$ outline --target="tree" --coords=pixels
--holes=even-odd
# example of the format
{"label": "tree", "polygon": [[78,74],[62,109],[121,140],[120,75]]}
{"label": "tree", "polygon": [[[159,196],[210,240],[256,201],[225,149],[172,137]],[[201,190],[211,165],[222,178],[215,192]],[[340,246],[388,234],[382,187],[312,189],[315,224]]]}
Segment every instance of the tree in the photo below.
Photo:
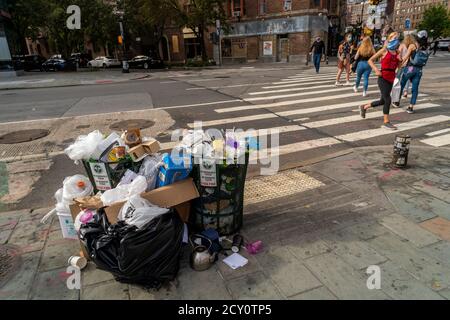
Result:
{"label": "tree", "polygon": [[37,0],[10,0],[8,3],[8,10],[12,17],[11,23],[14,34],[14,44],[17,49],[13,50],[22,54],[27,54],[28,51],[26,42],[26,38],[31,38],[36,41],[40,33],[40,27],[43,25],[46,18],[47,4],[45,1]]}
{"label": "tree", "polygon": [[440,37],[449,35],[450,29],[450,14],[446,7],[442,5],[436,5],[438,6],[433,6],[425,10],[423,17],[423,19],[419,24],[418,28],[422,30],[427,30],[430,36],[434,39]]}
{"label": "tree", "polygon": [[209,27],[215,25],[216,20],[221,20],[222,28],[227,29],[225,6],[225,0],[191,0],[189,5],[184,8],[179,9],[179,15],[181,22],[192,30],[200,42],[202,58],[203,62],[207,60],[205,32],[207,32]]}

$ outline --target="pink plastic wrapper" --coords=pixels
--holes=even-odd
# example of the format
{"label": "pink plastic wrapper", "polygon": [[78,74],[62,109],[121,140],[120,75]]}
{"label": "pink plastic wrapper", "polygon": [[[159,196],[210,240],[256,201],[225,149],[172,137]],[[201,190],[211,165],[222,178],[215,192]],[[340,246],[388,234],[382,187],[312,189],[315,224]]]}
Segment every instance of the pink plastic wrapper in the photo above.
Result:
{"label": "pink plastic wrapper", "polygon": [[262,248],[262,241],[255,241],[257,242],[249,243],[246,246],[246,248],[247,252],[251,254],[256,254],[260,252]]}

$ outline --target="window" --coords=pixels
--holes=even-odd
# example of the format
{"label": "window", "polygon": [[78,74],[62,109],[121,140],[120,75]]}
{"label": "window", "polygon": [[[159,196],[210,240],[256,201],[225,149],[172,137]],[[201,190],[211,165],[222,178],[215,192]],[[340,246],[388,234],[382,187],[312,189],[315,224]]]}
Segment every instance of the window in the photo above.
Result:
{"label": "window", "polygon": [[284,0],[284,11],[288,11],[292,10],[292,0]]}
{"label": "window", "polygon": [[267,12],[267,5],[266,0],[260,0],[259,3],[259,14],[262,15],[266,14]]}
{"label": "window", "polygon": [[314,7],[318,7],[322,4],[320,3],[321,1],[319,0],[313,0],[310,2],[312,2],[311,6]]}

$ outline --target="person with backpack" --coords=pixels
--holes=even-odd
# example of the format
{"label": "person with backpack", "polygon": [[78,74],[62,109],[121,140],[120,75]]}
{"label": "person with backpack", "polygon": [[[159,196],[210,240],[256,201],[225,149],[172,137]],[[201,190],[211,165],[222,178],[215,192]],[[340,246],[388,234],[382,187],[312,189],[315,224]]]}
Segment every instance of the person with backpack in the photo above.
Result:
{"label": "person with backpack", "polygon": [[358,88],[360,84],[361,79],[364,75],[364,82],[363,97],[366,97],[368,89],[369,83],[369,78],[372,70],[368,62],[368,61],[376,52],[371,41],[370,37],[365,37],[362,41],[357,51],[355,56],[356,64],[356,80],[353,89],[355,93],[358,92]]}
{"label": "person with backpack", "polygon": [[402,65],[404,68],[403,74],[401,80],[401,92],[403,92],[407,82],[410,81],[412,86],[412,94],[409,107],[405,111],[410,114],[414,113],[414,107],[417,100],[419,87],[423,72],[423,68],[427,63],[430,54],[428,51],[428,33],[424,30],[422,30],[417,33],[417,42],[410,45],[407,52],[405,57],[404,57]]}
{"label": "person with backpack", "polygon": [[[411,83],[409,80],[406,84],[403,92],[401,92],[401,81],[403,73],[405,68],[401,66],[397,73],[397,79],[394,83],[393,91],[391,95],[392,99],[392,105],[395,109],[399,107],[400,95],[402,94],[404,98],[407,98],[409,89],[410,90]],[[409,48],[412,44],[417,45],[416,38],[411,34],[407,34],[404,38],[400,45],[399,49],[400,58],[404,61]]]}
{"label": "person with backpack", "polygon": [[[391,103],[391,92],[396,75],[396,71],[400,64],[401,60],[398,50],[400,44],[399,40],[399,36],[397,32],[394,32],[389,35],[384,47],[369,59],[368,62],[372,69],[378,77],[378,85],[380,90],[381,96],[380,100],[374,101],[368,104],[360,106],[360,114],[362,118],[366,117],[367,108],[383,105],[383,113],[384,117],[382,127],[383,128],[391,130],[397,130],[397,127],[391,124],[389,119],[389,115]],[[381,70],[378,69],[374,62],[379,59],[381,59]]]}
{"label": "person with backpack", "polygon": [[322,41],[320,37],[317,37],[315,42],[312,45],[310,49],[310,54],[312,54],[314,64],[316,71],[316,73],[319,73],[320,65],[321,60],[323,55],[325,54],[325,45],[323,41]]}

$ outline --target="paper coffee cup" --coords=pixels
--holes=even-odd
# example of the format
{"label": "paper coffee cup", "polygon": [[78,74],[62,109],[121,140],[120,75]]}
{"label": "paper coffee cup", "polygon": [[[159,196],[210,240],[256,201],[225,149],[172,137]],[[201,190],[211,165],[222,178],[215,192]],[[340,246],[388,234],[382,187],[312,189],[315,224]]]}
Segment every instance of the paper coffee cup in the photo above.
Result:
{"label": "paper coffee cup", "polygon": [[87,259],[83,257],[75,256],[71,256],[68,261],[69,265],[79,268],[80,270],[86,267],[87,263]]}

